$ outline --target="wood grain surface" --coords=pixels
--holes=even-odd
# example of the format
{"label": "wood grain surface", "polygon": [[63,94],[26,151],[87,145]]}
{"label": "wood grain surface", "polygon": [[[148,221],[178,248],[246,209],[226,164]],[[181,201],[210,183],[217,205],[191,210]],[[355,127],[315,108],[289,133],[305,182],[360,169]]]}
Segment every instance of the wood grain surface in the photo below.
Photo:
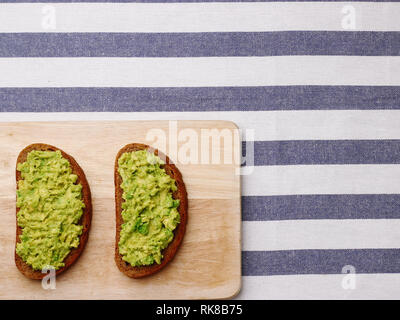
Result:
{"label": "wood grain surface", "polygon": [[[240,150],[239,139],[220,139],[219,145],[210,139],[208,152],[221,155],[221,161],[197,163],[182,163],[187,133],[198,133],[198,161],[206,149],[202,148],[202,131],[214,129],[237,136],[237,126],[227,121],[119,121],[94,122],[38,122],[0,123],[0,211],[1,215],[0,234],[0,299],[218,299],[229,298],[239,293],[241,280],[241,234],[240,176],[237,172],[240,166],[237,160]],[[56,289],[43,289],[40,281],[27,279],[18,271],[14,263],[15,237],[15,167],[18,154],[26,146],[33,143],[47,143],[58,147],[73,156],[85,172],[92,191],[93,203],[93,215],[92,226],[87,246],[77,263],[56,279]],[[174,260],[164,269],[155,275],[142,279],[130,279],[118,270],[114,261],[115,216],[113,174],[114,159],[119,149],[125,145],[133,142],[150,144],[158,147],[172,158],[182,173],[187,188],[189,201],[189,217],[185,238]],[[167,135],[165,149],[153,139],[152,135],[161,129]],[[223,154],[233,154],[233,162],[224,161]]]}

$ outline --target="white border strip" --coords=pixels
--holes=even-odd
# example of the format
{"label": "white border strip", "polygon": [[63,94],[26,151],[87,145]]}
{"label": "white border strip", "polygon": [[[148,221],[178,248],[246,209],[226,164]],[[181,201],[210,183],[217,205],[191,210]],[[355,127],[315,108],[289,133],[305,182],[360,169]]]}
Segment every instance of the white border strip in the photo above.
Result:
{"label": "white border strip", "polygon": [[0,58],[0,87],[201,87],[244,86],[304,85],[400,85],[400,57],[338,56],[276,56],[272,57],[218,57],[196,58]]}
{"label": "white border strip", "polygon": [[398,20],[400,13],[400,3],[358,3],[346,2],[324,3],[315,2],[305,3],[276,2],[272,3],[263,3],[139,3],[89,3],[47,4],[42,3],[32,4],[25,3],[17,4],[0,4],[0,32],[223,32],[246,31],[250,32],[290,30],[341,31],[345,30],[358,31],[400,31]]}
{"label": "white border strip", "polygon": [[243,234],[242,249],[246,251],[300,250],[305,249],[372,249],[395,248],[400,247],[400,219],[361,219],[356,220],[307,220],[285,221],[247,221],[243,222]]}

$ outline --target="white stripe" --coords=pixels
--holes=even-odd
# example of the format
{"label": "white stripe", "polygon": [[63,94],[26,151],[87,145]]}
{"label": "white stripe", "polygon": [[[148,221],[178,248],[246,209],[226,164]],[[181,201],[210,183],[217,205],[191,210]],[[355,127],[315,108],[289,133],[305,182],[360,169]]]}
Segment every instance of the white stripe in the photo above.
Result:
{"label": "white stripe", "polygon": [[255,141],[282,140],[302,140],[379,139],[400,139],[400,110],[329,110],[318,111],[310,110],[308,111],[276,111],[246,112],[244,117],[244,112],[132,112],[128,113],[112,112],[71,112],[49,113],[0,113],[0,122],[29,121],[64,121],[139,120],[230,120],[238,124],[241,129],[254,129]]}
{"label": "white stripe", "polygon": [[258,166],[254,167],[251,174],[243,177],[242,192],[243,196],[272,195],[317,194],[393,194],[400,193],[400,165],[311,165],[275,166]]}
{"label": "white stripe", "polygon": [[357,220],[307,220],[285,221],[247,221],[243,222],[243,234],[242,249],[246,251],[263,251],[286,250],[319,249],[365,249],[396,248],[400,247],[400,219],[359,219]]}
{"label": "white stripe", "polygon": [[261,86],[284,85],[400,85],[400,57],[316,56],[276,56],[272,57],[218,57],[196,58],[0,58],[0,87],[192,87],[215,86]]}
{"label": "white stripe", "polygon": [[353,275],[336,274],[338,275],[296,275],[274,276],[262,277],[264,276],[248,276],[242,277],[242,289],[236,299],[340,299],[400,299],[400,274],[355,274],[355,289],[343,289],[342,282],[350,284],[350,276],[353,280]]}
{"label": "white stripe", "polygon": [[[0,32],[150,32],[201,32],[224,31],[264,31],[287,30],[344,30],[347,26],[350,30],[385,31],[400,31],[398,20],[400,13],[400,5],[396,3],[354,3],[348,2],[320,3],[316,2],[310,3],[270,3],[168,3],[147,4],[135,3],[81,3],[59,4],[0,4]],[[46,27],[53,11],[55,9],[56,19],[55,29]],[[346,23],[354,13],[355,25]]]}

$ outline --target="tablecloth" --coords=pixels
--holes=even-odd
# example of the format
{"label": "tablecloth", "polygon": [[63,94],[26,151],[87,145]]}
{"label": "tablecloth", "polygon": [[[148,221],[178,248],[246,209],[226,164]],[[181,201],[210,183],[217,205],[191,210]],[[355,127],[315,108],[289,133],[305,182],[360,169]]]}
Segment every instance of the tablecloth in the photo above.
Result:
{"label": "tablecloth", "polygon": [[242,260],[242,290],[236,299],[313,299],[400,298],[400,10],[400,3],[393,1],[247,1],[243,2],[203,0],[145,1],[123,0],[118,1],[19,0],[1,2],[0,10],[0,121],[158,119],[220,119],[235,121],[243,131],[250,130],[254,133],[254,167],[251,174],[242,176],[242,225],[243,229]]}

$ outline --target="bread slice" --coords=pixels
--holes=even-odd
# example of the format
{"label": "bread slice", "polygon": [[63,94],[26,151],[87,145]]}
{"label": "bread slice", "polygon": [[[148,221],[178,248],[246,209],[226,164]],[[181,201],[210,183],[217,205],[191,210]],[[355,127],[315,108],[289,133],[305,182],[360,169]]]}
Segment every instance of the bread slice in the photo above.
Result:
{"label": "bread slice", "polygon": [[[65,266],[55,271],[57,276],[69,268],[78,258],[82,252],[88,240],[89,232],[92,216],[92,205],[90,188],[85,175],[83,171],[74,158],[63,151],[51,145],[37,143],[30,145],[21,151],[17,160],[17,165],[26,161],[28,153],[35,150],[44,151],[55,151],[60,150],[63,157],[69,161],[71,166],[72,172],[78,176],[77,183],[82,185],[82,199],[85,205],[82,216],[79,222],[79,224],[83,226],[83,230],[80,239],[79,246],[76,248],[72,248],[70,252],[64,260]],[[31,279],[41,279],[46,276],[46,273],[42,274],[41,270],[35,270],[23,261],[19,255],[15,252],[15,262],[17,267],[23,275]],[[22,234],[22,230],[16,222],[16,244],[20,242],[20,235]],[[17,189],[18,187],[18,181],[22,179],[21,174],[17,169],[16,173]],[[19,210],[18,207],[16,210],[17,214]]]}
{"label": "bread slice", "polygon": [[[186,188],[180,172],[175,165],[171,163],[169,158],[159,151],[154,149],[147,145],[143,144],[134,143],[124,146],[119,152],[116,158],[114,171],[115,181],[116,224],[115,258],[115,261],[120,271],[131,278],[140,278],[154,274],[166,266],[174,257],[183,239],[185,233],[188,216],[188,202]],[[151,152],[157,155],[164,160],[165,164],[161,167],[165,168],[166,173],[176,181],[177,189],[173,194],[173,199],[179,199],[180,203],[178,210],[180,217],[180,222],[174,231],[174,237],[170,244],[162,251],[163,257],[160,264],[155,263],[151,265],[135,267],[124,261],[120,255],[118,245],[120,237],[121,226],[123,222],[122,214],[122,207],[123,199],[122,197],[123,191],[120,186],[122,182],[122,179],[118,172],[118,160],[124,153],[148,149]]]}

